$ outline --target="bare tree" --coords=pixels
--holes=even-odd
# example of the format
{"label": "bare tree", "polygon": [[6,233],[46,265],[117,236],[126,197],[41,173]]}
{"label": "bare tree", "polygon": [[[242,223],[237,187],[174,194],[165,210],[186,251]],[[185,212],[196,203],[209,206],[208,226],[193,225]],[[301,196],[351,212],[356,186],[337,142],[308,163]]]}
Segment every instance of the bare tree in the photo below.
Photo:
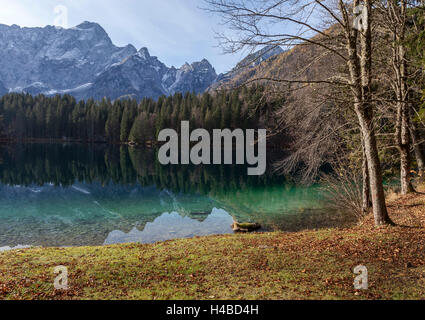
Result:
{"label": "bare tree", "polygon": [[369,211],[364,209],[369,205],[364,203],[365,199],[369,199],[363,195],[365,185],[363,180],[365,176],[358,164],[352,163],[346,159],[336,157],[333,164],[334,169],[332,173],[322,175],[322,181],[323,187],[327,201],[331,206],[337,209],[344,209],[345,211],[355,215],[359,220],[365,216]]}
{"label": "bare tree", "polygon": [[[339,75],[320,79],[302,79],[295,77],[288,79],[269,77],[264,77],[256,79],[282,83],[315,84],[323,84],[343,86],[349,89],[352,102],[352,106],[357,118],[357,123],[360,128],[368,174],[375,225],[392,224],[387,212],[379,157],[375,132],[375,121],[374,108],[371,97],[372,63],[372,36],[371,32],[372,18],[371,0],[355,0],[351,2],[346,2],[342,0],[265,0],[260,1],[238,0],[205,0],[210,11],[219,14],[234,33],[233,36],[220,35],[221,44],[227,52],[235,52],[247,47],[252,47],[264,45],[277,45],[291,47],[295,45],[317,47],[328,54],[332,55],[335,60],[344,65],[348,71],[348,76]],[[326,27],[317,20],[321,17],[327,21]]]}
{"label": "bare tree", "polygon": [[392,72],[390,72],[390,82],[394,94],[395,108],[396,115],[395,120],[395,142],[400,155],[400,175],[401,193],[406,194],[414,191],[413,187],[410,180],[411,164],[411,137],[409,128],[411,128],[411,114],[410,110],[411,106],[409,99],[409,87],[408,60],[405,43],[407,28],[407,0],[401,0],[399,1],[385,0],[377,3],[377,9],[380,15],[379,21],[384,32],[390,35],[389,43],[391,50],[389,57]]}

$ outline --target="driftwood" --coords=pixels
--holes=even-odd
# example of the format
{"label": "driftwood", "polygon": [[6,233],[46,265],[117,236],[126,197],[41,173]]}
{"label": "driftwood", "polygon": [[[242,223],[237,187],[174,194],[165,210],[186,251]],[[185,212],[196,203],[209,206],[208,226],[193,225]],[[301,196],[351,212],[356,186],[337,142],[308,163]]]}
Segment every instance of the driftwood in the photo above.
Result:
{"label": "driftwood", "polygon": [[261,228],[261,225],[258,223],[238,223],[234,218],[231,226],[234,232],[251,232],[257,230]]}

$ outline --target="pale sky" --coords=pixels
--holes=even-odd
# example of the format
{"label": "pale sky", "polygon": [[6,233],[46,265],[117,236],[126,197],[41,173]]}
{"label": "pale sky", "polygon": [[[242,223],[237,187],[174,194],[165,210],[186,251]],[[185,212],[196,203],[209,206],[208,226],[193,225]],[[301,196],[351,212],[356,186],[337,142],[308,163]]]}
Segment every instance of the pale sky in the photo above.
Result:
{"label": "pale sky", "polygon": [[43,27],[47,25],[57,25],[64,22],[60,18],[60,13],[55,11],[56,6],[63,6],[67,8],[68,27],[73,27],[84,21],[98,22],[106,31],[115,45],[122,46],[132,43],[138,50],[142,47],[147,47],[152,55],[156,56],[168,66],[179,67],[186,62],[192,63],[206,57],[219,73],[228,71],[243,57],[243,53],[232,55],[223,55],[221,49],[217,47],[218,42],[215,38],[215,31],[220,31],[222,27],[218,23],[220,19],[200,9],[204,4],[202,0],[42,0],[38,1],[30,0],[0,0],[0,23],[8,25],[16,24],[22,27]]}

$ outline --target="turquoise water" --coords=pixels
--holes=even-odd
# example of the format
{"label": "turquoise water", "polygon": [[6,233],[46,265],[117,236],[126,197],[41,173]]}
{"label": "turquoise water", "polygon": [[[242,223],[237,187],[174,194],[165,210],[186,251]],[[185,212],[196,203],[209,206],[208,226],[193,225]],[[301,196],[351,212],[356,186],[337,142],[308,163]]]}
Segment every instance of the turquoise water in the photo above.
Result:
{"label": "turquoise water", "polygon": [[232,233],[231,224],[234,218],[240,222],[260,222],[263,231],[274,230],[293,231],[310,228],[329,227],[347,220],[336,212],[330,211],[323,202],[320,188],[316,186],[308,187],[299,187],[285,183],[283,178],[269,174],[259,177],[246,177],[246,168],[239,166],[162,166],[157,162],[155,151],[122,147],[91,146],[85,145],[32,144],[4,146],[0,147],[0,247],[24,245],[39,246],[66,246],[97,245],[130,242],[140,242],[147,243],[177,238],[216,234]]}

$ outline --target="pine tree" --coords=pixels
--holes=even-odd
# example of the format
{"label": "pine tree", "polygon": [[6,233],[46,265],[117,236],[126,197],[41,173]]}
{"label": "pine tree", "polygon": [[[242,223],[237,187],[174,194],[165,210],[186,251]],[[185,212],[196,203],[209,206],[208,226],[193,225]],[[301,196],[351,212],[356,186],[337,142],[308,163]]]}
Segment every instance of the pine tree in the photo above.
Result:
{"label": "pine tree", "polygon": [[121,123],[120,141],[123,142],[127,142],[130,133],[132,122],[130,111],[128,107],[126,107],[123,112]]}

